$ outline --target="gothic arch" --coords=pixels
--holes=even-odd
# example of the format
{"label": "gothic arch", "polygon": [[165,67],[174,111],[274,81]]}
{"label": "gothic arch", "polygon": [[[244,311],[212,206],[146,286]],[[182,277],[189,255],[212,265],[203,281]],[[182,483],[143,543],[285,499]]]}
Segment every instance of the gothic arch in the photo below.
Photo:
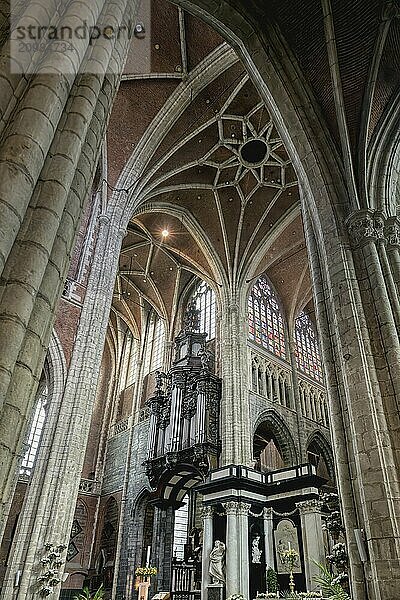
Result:
{"label": "gothic arch", "polygon": [[[217,285],[215,281],[210,279],[206,274],[201,274],[193,273],[193,276],[185,286],[180,294],[177,304],[176,310],[171,321],[171,330],[173,336],[178,334],[182,327],[185,313],[187,306],[192,294],[199,283],[203,281],[211,288],[214,293],[215,299],[216,311],[217,315],[220,314],[221,308],[221,303],[220,290],[221,286]],[[218,338],[218,325],[216,331],[216,335]]]}
{"label": "gothic arch", "polygon": [[400,186],[400,135],[399,130],[400,110],[398,101],[397,107],[388,114],[386,121],[381,128],[380,135],[372,146],[371,155],[370,166],[368,174],[368,184],[369,206],[382,212],[385,216],[390,217],[398,216],[398,194]]}
{"label": "gothic arch", "polygon": [[279,445],[285,465],[289,467],[298,464],[298,454],[291,434],[287,426],[281,416],[275,410],[267,410],[259,415],[253,428],[253,438],[260,426],[265,423],[268,425]]}
{"label": "gothic arch", "polygon": [[133,504],[131,512],[131,520],[137,525],[135,529],[135,536],[136,550],[138,555],[138,559],[142,558],[140,554],[145,545],[143,540],[146,536],[146,518],[149,508],[152,510],[154,520],[154,506],[150,505],[151,495],[150,491],[146,488],[142,488],[142,489],[137,496]]}
{"label": "gothic arch", "polygon": [[309,437],[306,444],[306,448],[307,450],[313,445],[319,449],[320,453],[324,460],[326,464],[328,471],[330,477],[332,481],[335,481],[335,475],[334,458],[331,445],[328,441],[320,431],[314,431]]}
{"label": "gothic arch", "polygon": [[[279,295],[267,274],[263,273],[253,281],[247,295],[247,305],[248,339],[251,339],[251,325],[250,314],[252,311],[253,321],[254,340],[257,345],[256,338],[256,312],[253,292],[257,286],[260,289],[264,281],[273,293],[269,296],[263,289],[264,295],[259,297],[258,303],[259,311],[259,317],[263,312],[267,326],[264,328],[261,327],[258,333],[261,341],[259,345],[281,358],[288,359],[289,351],[288,324],[283,304]],[[275,339],[268,336],[263,340],[263,331],[268,331],[269,335],[275,334],[275,327],[276,326],[278,335]],[[268,314],[271,314],[272,328],[268,330]],[[273,306],[276,302],[277,310]],[[250,308],[250,299],[251,301],[251,311]],[[262,303],[264,306],[259,307]]]}

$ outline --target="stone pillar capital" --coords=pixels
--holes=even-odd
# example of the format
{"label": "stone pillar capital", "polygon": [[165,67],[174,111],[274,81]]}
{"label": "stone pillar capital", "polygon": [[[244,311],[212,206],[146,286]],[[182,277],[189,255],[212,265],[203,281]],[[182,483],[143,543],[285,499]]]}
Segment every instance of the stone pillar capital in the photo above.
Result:
{"label": "stone pillar capital", "polygon": [[203,520],[208,519],[212,519],[214,512],[214,507],[212,506],[203,506],[201,512],[201,516]]}
{"label": "stone pillar capital", "polygon": [[251,504],[240,501],[229,501],[223,504],[223,506],[227,515],[247,515],[251,508]]}
{"label": "stone pillar capital", "polygon": [[389,246],[393,246],[400,247],[400,221],[399,217],[395,216],[394,217],[390,217],[386,220],[385,227],[385,236]]}
{"label": "stone pillar capital", "polygon": [[235,501],[228,501],[230,502],[223,503],[223,506],[227,515],[236,515],[237,513],[237,507],[238,503]]}
{"label": "stone pillar capital", "polygon": [[263,517],[266,521],[268,519],[272,520],[273,518],[273,509],[270,507],[264,507],[263,512]]}
{"label": "stone pillar capital", "polygon": [[238,504],[237,513],[239,515],[248,515],[249,512],[251,508],[251,504],[243,502],[239,502]]}
{"label": "stone pillar capital", "polygon": [[386,1],[383,7],[382,14],[382,21],[392,20],[393,19],[399,19],[400,17],[400,8],[398,4],[395,0],[386,0]]}
{"label": "stone pillar capital", "polygon": [[300,514],[316,513],[320,513],[323,504],[320,500],[314,499],[309,499],[311,500],[307,500],[296,503],[296,506],[299,510]]}
{"label": "stone pillar capital", "polygon": [[380,211],[374,211],[370,209],[364,209],[355,212],[350,215],[346,221],[347,226],[351,241],[353,247],[361,247],[370,242],[375,242],[379,240],[384,240],[384,235],[385,221],[383,215]]}

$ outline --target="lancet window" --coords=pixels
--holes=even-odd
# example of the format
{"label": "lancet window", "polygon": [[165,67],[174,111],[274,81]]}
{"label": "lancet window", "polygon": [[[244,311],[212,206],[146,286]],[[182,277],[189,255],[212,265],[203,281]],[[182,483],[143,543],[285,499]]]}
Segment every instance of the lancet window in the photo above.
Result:
{"label": "lancet window", "polygon": [[146,337],[145,371],[146,374],[162,369],[164,360],[165,342],[165,328],[163,320],[155,313],[152,313],[149,319]]}
{"label": "lancet window", "polygon": [[205,281],[200,281],[194,290],[190,298],[189,303],[194,302],[196,307],[199,311],[200,323],[200,332],[207,332],[207,341],[215,338],[216,332],[216,303],[215,294],[211,287]]}
{"label": "lancet window", "polygon": [[31,424],[27,442],[27,449],[21,464],[20,473],[21,475],[30,476],[32,473],[42,434],[46,416],[46,412],[45,408],[48,394],[47,386],[46,386],[39,397]]}
{"label": "lancet window", "polygon": [[295,351],[297,368],[302,372],[321,383],[323,382],[323,376],[320,356],[317,338],[314,326],[309,316],[303,310],[297,318],[295,324]]}
{"label": "lancet window", "polygon": [[249,296],[248,303],[249,338],[269,351],[282,359],[286,359],[286,349],[284,323],[277,296],[266,278],[263,274],[256,282]]}

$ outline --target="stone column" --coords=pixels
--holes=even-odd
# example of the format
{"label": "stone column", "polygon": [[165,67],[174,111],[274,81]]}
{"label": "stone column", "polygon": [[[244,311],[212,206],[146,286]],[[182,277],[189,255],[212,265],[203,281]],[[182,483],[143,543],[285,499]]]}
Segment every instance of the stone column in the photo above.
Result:
{"label": "stone column", "polygon": [[[359,211],[348,218],[349,237],[332,227],[329,233],[315,230],[305,209],[304,220],[312,273],[316,311],[328,389],[331,427],[338,483],[348,544],[351,588],[353,600],[363,600],[368,595],[372,598],[394,600],[400,577],[400,527],[399,436],[400,372],[400,354],[398,333],[377,247],[382,234],[381,217],[372,211]],[[362,565],[353,532],[360,528],[365,530],[369,561]],[[388,552],[388,539],[392,541]]]}
{"label": "stone column", "polygon": [[211,583],[209,572],[209,558],[213,545],[213,518],[214,508],[211,506],[206,506],[202,508],[203,528],[203,535],[202,558],[202,577],[201,600],[208,600],[207,590],[208,584]]}
{"label": "stone column", "polygon": [[265,557],[266,569],[271,568],[275,569],[274,553],[273,546],[273,512],[272,508],[264,508],[263,512],[264,528],[265,550]]}
{"label": "stone column", "polygon": [[248,525],[248,515],[251,505],[243,502],[231,501],[223,504],[226,514],[227,519],[226,536],[226,596],[228,597],[233,594],[243,594],[248,600],[249,596],[249,574]]}
{"label": "stone column", "polygon": [[[38,597],[35,590],[36,576],[35,572],[44,545],[48,543],[68,545],[84,457],[82,450],[86,446],[104,344],[113,289],[111,284],[115,279],[122,238],[125,232],[116,223],[112,223],[104,214],[100,219],[95,258],[89,280],[74,349],[61,403],[60,412],[55,426],[50,449],[43,447],[42,452],[49,452],[45,464],[34,472],[29,497],[19,521],[19,532],[10,557],[6,580],[2,593],[4,600],[12,597],[16,600],[25,600]],[[14,591],[13,582],[16,571],[21,571],[20,586]]]}
{"label": "stone column", "polygon": [[245,308],[240,306],[236,301],[229,299],[222,306],[221,339],[221,346],[224,350],[221,354],[222,378],[222,401],[221,405],[222,425],[222,465],[233,464],[251,465],[251,443],[249,399],[247,378],[248,372],[246,363],[247,359],[247,314]]}
{"label": "stone column", "polygon": [[249,537],[248,516],[251,506],[252,505],[242,502],[238,502],[238,528],[240,544],[239,549],[240,552],[239,557],[239,570],[240,592],[247,598],[249,598],[249,579],[250,575],[249,542]]}
{"label": "stone column", "polygon": [[325,564],[325,556],[321,512],[321,502],[317,500],[308,500],[295,504],[300,513],[304,555],[305,573],[307,590],[312,590],[316,589],[315,577],[320,575],[319,567],[314,563]]}

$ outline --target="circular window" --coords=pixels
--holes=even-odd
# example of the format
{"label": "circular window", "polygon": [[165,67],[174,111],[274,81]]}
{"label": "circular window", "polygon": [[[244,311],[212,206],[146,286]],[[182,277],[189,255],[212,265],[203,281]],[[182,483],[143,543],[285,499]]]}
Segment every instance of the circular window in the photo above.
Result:
{"label": "circular window", "polygon": [[251,139],[242,145],[240,149],[240,155],[243,161],[248,165],[253,166],[257,166],[263,163],[267,158],[269,154],[269,149],[268,145],[264,140],[260,139]]}

